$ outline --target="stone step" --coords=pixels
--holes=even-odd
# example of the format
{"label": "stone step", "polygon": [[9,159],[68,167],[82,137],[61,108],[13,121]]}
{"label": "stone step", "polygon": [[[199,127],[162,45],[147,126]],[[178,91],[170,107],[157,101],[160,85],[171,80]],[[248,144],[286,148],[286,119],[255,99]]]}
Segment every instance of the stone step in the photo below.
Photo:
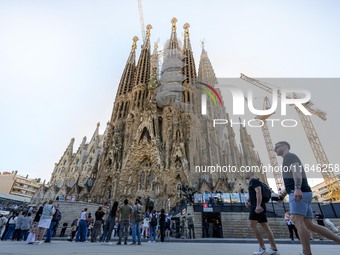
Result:
{"label": "stone step", "polygon": [[[237,237],[242,238],[254,238],[254,233],[250,230],[248,216],[249,218],[249,213],[239,212],[222,212],[221,215],[221,219],[223,235],[224,238],[233,238]],[[94,216],[95,211],[98,209],[98,204],[79,202],[73,202],[59,201],[59,208],[62,214],[62,218],[59,225],[57,233],[58,237],[63,223],[66,222],[68,223],[68,227],[66,233],[66,237],[70,232],[71,223],[74,219],[78,219],[82,210],[86,207],[88,208],[88,212]],[[275,238],[289,238],[289,232],[287,227],[283,218],[268,218],[268,222],[274,234]],[[202,236],[202,214],[198,212],[194,212],[192,207],[188,206],[187,212],[194,216],[195,221],[195,233],[198,238]],[[340,219],[330,219],[336,226],[340,226]],[[317,239],[319,238],[315,233],[314,238]],[[212,226],[210,231],[212,234]],[[259,227],[262,232],[264,231]]]}

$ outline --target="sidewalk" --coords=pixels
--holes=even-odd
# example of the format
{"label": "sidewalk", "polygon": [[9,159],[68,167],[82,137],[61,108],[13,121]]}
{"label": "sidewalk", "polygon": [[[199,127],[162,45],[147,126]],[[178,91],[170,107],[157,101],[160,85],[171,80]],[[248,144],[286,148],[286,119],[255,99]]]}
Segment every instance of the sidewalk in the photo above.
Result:
{"label": "sidewalk", "polygon": [[[92,254],[104,255],[109,254],[130,255],[134,254],[143,255],[183,255],[205,255],[209,254],[218,255],[252,255],[257,248],[257,245],[252,243],[226,243],[198,243],[178,242],[156,243],[144,243],[140,246],[132,245],[105,245],[98,243],[79,243],[63,241],[52,241],[52,243],[45,243],[41,245],[29,245],[24,242],[8,241],[0,241],[0,255],[52,255],[56,254],[69,255],[83,255]],[[312,246],[313,254],[330,255],[339,254],[340,245],[322,245],[316,244]],[[278,248],[281,254],[282,255],[298,255],[301,250],[301,246],[298,244],[278,244]]]}
{"label": "sidewalk", "polygon": [[[248,243],[250,244],[257,243],[257,240],[254,238],[205,238],[187,239],[175,238],[171,238],[164,241],[167,243],[218,243],[237,243],[235,244],[244,243]],[[289,239],[275,239],[276,243],[279,244],[300,244],[299,240],[295,239],[296,240],[292,241]],[[310,241],[312,245],[316,244],[321,245],[327,244],[328,245],[334,244],[334,242],[330,240],[323,240],[315,239]],[[68,238],[64,237],[62,238],[58,237],[54,237],[53,236],[52,241],[67,241]],[[118,239],[117,237],[116,237],[110,242],[115,243],[119,240]],[[148,242],[149,239],[142,239],[142,242]],[[131,236],[130,235],[128,242],[132,242]],[[265,237],[265,241],[268,243],[267,239]],[[159,242],[159,239],[156,241]]]}

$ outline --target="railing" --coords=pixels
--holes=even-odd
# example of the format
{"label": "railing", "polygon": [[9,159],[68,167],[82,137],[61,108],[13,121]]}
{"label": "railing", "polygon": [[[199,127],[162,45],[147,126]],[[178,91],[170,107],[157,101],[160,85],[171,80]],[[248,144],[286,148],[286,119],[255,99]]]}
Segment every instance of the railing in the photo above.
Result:
{"label": "railing", "polygon": [[181,213],[183,209],[186,209],[187,208],[187,204],[183,199],[182,201],[171,209],[169,214],[172,216],[174,216]]}
{"label": "railing", "polygon": [[[249,212],[249,208],[246,208],[244,203],[236,202],[238,203],[221,203],[223,202],[215,203],[194,203],[194,212],[211,212],[215,213],[226,212]],[[312,209],[319,212],[323,214],[325,218],[340,218],[340,203],[336,203],[322,204],[315,202],[316,203],[311,203]],[[280,203],[276,202],[270,202],[266,204],[267,213],[267,217],[277,217],[281,218],[284,217],[285,211],[289,209],[289,203],[285,202]]]}

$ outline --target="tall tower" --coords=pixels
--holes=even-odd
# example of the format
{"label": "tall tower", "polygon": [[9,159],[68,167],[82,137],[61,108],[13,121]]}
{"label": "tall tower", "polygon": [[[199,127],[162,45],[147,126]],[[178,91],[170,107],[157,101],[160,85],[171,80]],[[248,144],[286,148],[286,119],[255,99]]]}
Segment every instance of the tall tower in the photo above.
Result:
{"label": "tall tower", "polygon": [[[147,25],[145,38],[136,65],[137,37],[133,37],[133,44],[120,80],[111,116],[104,135],[101,140],[102,150],[91,171],[83,173],[79,172],[79,177],[73,186],[69,182],[67,192],[71,195],[76,192],[81,200],[96,202],[104,202],[110,200],[117,200],[152,197],[157,208],[166,207],[169,199],[173,205],[183,199],[183,188],[190,188],[202,192],[207,191],[238,192],[247,185],[239,175],[232,175],[225,176],[221,174],[211,175],[195,171],[197,166],[220,164],[221,165],[237,165],[258,160],[258,157],[251,160],[242,159],[246,156],[254,157],[255,153],[247,138],[242,140],[242,151],[237,144],[232,127],[214,128],[212,124],[212,118],[228,118],[223,104],[215,105],[212,101],[208,101],[208,116],[202,116],[200,111],[201,107],[201,91],[197,81],[214,85],[217,81],[212,65],[206,51],[203,46],[197,75],[190,39],[189,24],[184,24],[184,43],[179,42],[177,35],[177,18],[172,18],[171,23],[171,30],[170,37],[162,52],[162,67],[158,66],[159,60],[158,42],[151,53],[151,25]],[[78,166],[76,162],[80,159],[83,151],[89,154],[82,166],[89,170],[88,161],[91,157],[91,152],[96,145],[87,145],[85,140],[73,157],[70,170],[66,175],[72,180],[73,174],[71,170]],[[246,131],[242,130],[242,137],[246,136]]]}

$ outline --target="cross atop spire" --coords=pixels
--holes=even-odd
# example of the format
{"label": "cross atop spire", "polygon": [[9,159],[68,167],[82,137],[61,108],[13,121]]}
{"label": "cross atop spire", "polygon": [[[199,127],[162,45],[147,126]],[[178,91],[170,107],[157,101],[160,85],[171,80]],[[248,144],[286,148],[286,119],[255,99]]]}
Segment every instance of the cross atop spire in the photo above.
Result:
{"label": "cross atop spire", "polygon": [[185,56],[184,60],[185,66],[184,64],[183,72],[186,78],[187,83],[194,84],[194,83],[196,79],[196,71],[193,54],[190,41],[189,32],[190,23],[186,23],[183,25],[184,31],[184,40],[183,53]]}
{"label": "cross atop spire", "polygon": [[143,43],[143,47],[141,48],[146,49],[144,48],[149,49],[150,47],[150,37],[152,26],[153,25],[149,24],[146,27],[146,34],[145,39]]}
{"label": "cross atop spire", "polygon": [[133,40],[132,51],[136,51],[134,50],[138,47],[137,46],[136,44],[139,39],[137,36],[134,36],[132,40]]}
{"label": "cross atop spire", "polygon": [[152,28],[152,25],[150,24],[149,23],[146,27],[146,36],[149,37],[150,36],[150,32]]}
{"label": "cross atop spire", "polygon": [[185,23],[183,26],[184,30],[184,35],[187,36],[189,35],[189,30],[190,24],[189,23]]}
{"label": "cross atop spire", "polygon": [[168,46],[168,49],[178,49],[178,45],[176,29],[177,18],[173,17],[171,20],[172,26],[172,30]]}
{"label": "cross atop spire", "polygon": [[205,47],[204,49],[205,45],[205,42],[204,39],[202,40],[201,41],[202,52],[205,51]]}
{"label": "cross atop spire", "polygon": [[173,17],[171,21],[172,25],[172,31],[176,31],[176,24],[178,20],[176,19],[178,18]]}
{"label": "cross atop spire", "polygon": [[185,23],[183,26],[184,30],[184,50],[187,49],[191,50],[191,45],[189,35],[189,29],[190,25],[189,23]]}

